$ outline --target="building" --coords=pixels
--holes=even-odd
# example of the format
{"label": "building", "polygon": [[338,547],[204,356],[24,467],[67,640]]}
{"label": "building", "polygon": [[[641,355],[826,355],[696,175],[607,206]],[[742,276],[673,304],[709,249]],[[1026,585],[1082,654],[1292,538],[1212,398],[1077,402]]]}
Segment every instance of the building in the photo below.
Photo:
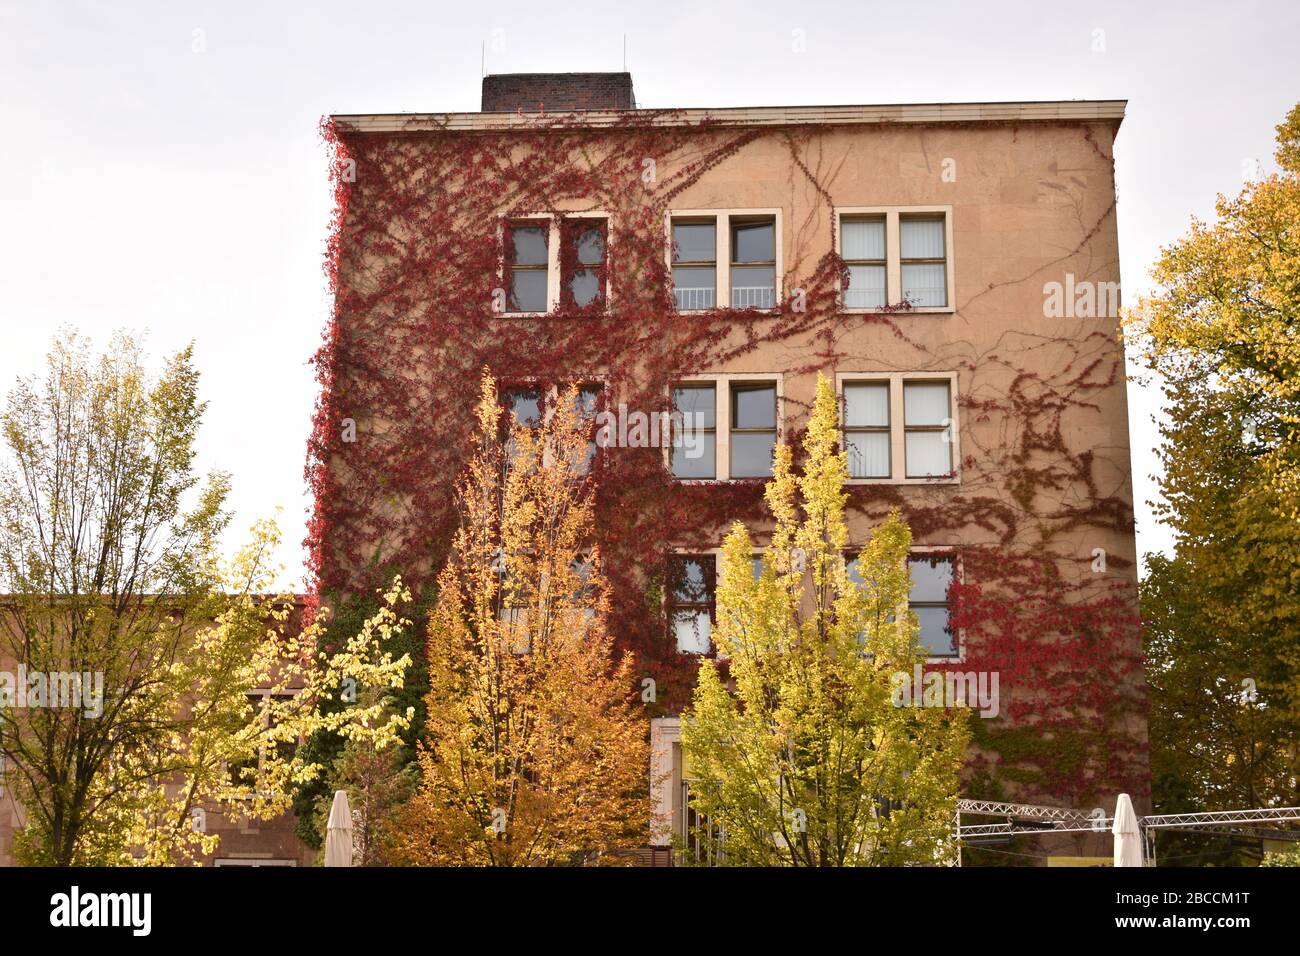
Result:
{"label": "building", "polygon": [[1136,563],[1123,350],[1118,331],[1119,276],[1112,150],[1126,104],[1116,101],[638,110],[628,74],[487,76],[481,113],[333,116],[338,211],[331,264],[337,310],[317,359],[322,386],[309,471],[318,504],[309,542],[326,593],[354,591],[384,567],[419,577],[437,566],[452,518],[449,489],[462,461],[478,370],[491,368],[520,418],[535,413],[560,384],[580,383],[606,410],[697,413],[701,436],[694,454],[662,448],[654,433],[601,452],[601,540],[615,590],[615,631],[656,685],[653,745],[674,783],[657,793],[656,844],[681,830],[687,807],[675,721],[709,637],[715,555],[731,519],[762,529],[761,487],[774,441],[797,437],[820,371],[842,394],[851,471],[850,523],[860,543],[888,508],[900,508],[914,530],[913,601],[937,669],[998,676],[996,717],[978,721],[967,795],[1084,807],[1111,805],[1117,791],[1149,795],[1145,693],[1136,616]]}

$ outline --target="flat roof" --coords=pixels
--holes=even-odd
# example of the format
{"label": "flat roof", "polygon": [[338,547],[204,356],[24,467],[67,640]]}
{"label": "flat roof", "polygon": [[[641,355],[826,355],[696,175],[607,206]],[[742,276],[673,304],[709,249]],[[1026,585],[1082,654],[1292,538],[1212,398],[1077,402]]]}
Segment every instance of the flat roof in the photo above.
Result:
{"label": "flat roof", "polygon": [[690,126],[708,122],[721,126],[860,125],[1019,122],[1054,122],[1109,121],[1118,125],[1123,119],[1127,100],[1068,100],[977,103],[952,103],[873,105],[698,108],[674,110],[620,110],[578,111],[542,114],[537,112],[478,112],[336,114],[330,118],[341,127],[353,132],[494,131],[535,128],[543,117],[549,120],[561,117],[573,121],[568,125],[589,128],[613,127],[625,123],[630,115],[638,115],[657,126]]}

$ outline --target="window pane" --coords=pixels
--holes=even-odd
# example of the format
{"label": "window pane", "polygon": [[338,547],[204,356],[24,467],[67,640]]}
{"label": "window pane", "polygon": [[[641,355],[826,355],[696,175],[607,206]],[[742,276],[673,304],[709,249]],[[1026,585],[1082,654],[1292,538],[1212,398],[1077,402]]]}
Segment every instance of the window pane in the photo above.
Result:
{"label": "window pane", "polygon": [[845,445],[848,459],[849,473],[852,478],[890,478],[890,437],[888,432],[851,432],[845,434]]}
{"label": "window pane", "polygon": [[951,444],[945,440],[945,433],[940,431],[928,432],[908,432],[905,436],[906,471],[907,477],[945,477],[951,475],[952,471],[950,452]]}
{"label": "window pane", "polygon": [[575,408],[578,415],[581,419],[588,420],[594,419],[599,409],[601,396],[603,392],[603,387],[599,385],[582,386],[578,389],[575,401]]}
{"label": "window pane", "polygon": [[547,272],[543,270],[516,270],[512,272],[511,311],[532,312],[547,312]]}
{"label": "window pane", "polygon": [[775,433],[733,433],[731,445],[731,476],[736,478],[757,477],[769,477],[772,473],[772,461],[775,438]]}
{"label": "window pane", "polygon": [[672,271],[676,307],[681,310],[694,309],[710,309],[716,306],[716,269],[712,267],[685,267],[675,266]]}
{"label": "window pane", "polygon": [[599,265],[604,259],[604,239],[603,230],[598,227],[593,227],[582,232],[578,238],[576,249],[578,263],[589,265]]}
{"label": "window pane", "polygon": [[515,390],[507,393],[507,404],[515,423],[531,427],[541,423],[541,405],[539,392],[531,390]]}
{"label": "window pane", "polygon": [[948,629],[949,621],[949,612],[947,608],[937,607],[919,607],[912,609],[917,616],[920,627],[920,642],[930,656],[956,656],[957,653],[952,636]]}
{"label": "window pane", "polygon": [[716,426],[715,386],[680,386],[673,389],[673,404],[674,410],[690,417],[686,422],[698,427],[711,428]]}
{"label": "window pane", "polygon": [[699,262],[709,262],[716,261],[716,223],[673,223],[674,261]]}
{"label": "window pane", "polygon": [[861,587],[864,583],[859,570],[859,558],[855,557],[846,561],[846,569],[847,575],[851,581]]}
{"label": "window pane", "polygon": [[674,477],[689,479],[710,479],[715,477],[716,459],[716,433],[694,430],[684,435],[676,429],[673,438],[672,465]]}
{"label": "window pane", "polygon": [[776,427],[776,386],[764,386],[762,387],[734,387],[732,391],[733,401],[733,416],[732,427],[746,429]]}
{"label": "window pane", "polygon": [[890,423],[888,406],[889,388],[888,382],[850,384],[844,385],[844,425],[849,426],[869,426],[888,427]]}
{"label": "window pane", "polygon": [[775,231],[773,222],[737,224],[733,226],[732,235],[733,239],[732,262],[740,263],[775,261],[774,242]]}
{"label": "window pane", "polygon": [[904,383],[905,424],[909,426],[918,425],[939,426],[950,417],[949,385],[945,382]]}
{"label": "window pane", "polygon": [[582,270],[574,273],[570,281],[570,291],[576,306],[584,308],[600,297],[600,285],[598,272],[590,270]]}
{"label": "window pane", "polygon": [[886,259],[885,248],[885,222],[877,220],[844,220],[842,226],[842,258],[849,260],[882,260]]}
{"label": "window pane", "polygon": [[763,557],[760,555],[756,555],[751,558],[751,568],[753,580],[757,581],[761,579],[763,572]]}
{"label": "window pane", "polygon": [[844,295],[844,305],[849,308],[883,308],[886,304],[886,270],[884,266],[874,266],[850,265],[848,269],[849,275],[849,284]]}
{"label": "window pane", "polygon": [[511,231],[514,247],[513,263],[521,265],[546,265],[548,261],[547,250],[547,227],[530,227],[512,227]]}
{"label": "window pane", "polygon": [[773,266],[738,266],[731,269],[731,308],[773,308],[775,304],[774,290],[775,286],[775,271]]}
{"label": "window pane", "polygon": [[923,308],[943,307],[947,305],[945,267],[940,264],[921,264],[915,265],[903,264],[901,268],[902,297],[914,307]]}
{"label": "window pane", "polygon": [[908,562],[911,584],[909,600],[915,602],[947,602],[949,589],[953,581],[953,563],[950,557],[931,558],[927,557],[912,557]]}
{"label": "window pane", "polygon": [[710,648],[711,622],[708,611],[678,611],[673,614],[673,628],[677,650],[682,653],[707,654]]}
{"label": "window pane", "polygon": [[713,600],[713,575],[709,566],[712,562],[712,558],[692,558],[676,558],[677,579],[674,583],[673,593],[676,601],[686,603],[707,603]]}
{"label": "window pane", "polygon": [[944,258],[944,221],[940,219],[920,219],[902,218],[900,222],[900,251],[902,259]]}

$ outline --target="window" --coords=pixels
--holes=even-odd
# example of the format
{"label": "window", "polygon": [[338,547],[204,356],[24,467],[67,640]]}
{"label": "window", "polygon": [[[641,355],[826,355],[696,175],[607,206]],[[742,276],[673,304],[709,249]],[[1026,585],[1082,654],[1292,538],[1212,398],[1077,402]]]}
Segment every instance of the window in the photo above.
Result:
{"label": "window", "polygon": [[[866,589],[866,581],[861,577],[860,555],[855,554],[851,556],[846,555],[846,574],[851,583],[861,589]],[[857,634],[857,640],[860,645],[866,645],[869,633],[864,629]],[[894,620],[891,614],[887,620]]]}
{"label": "window", "polygon": [[838,250],[848,272],[842,292],[843,309],[865,311],[902,306],[921,311],[951,311],[952,259],[949,249],[951,244],[952,210],[947,206],[916,206],[912,207],[848,207],[839,209]]}
{"label": "window", "polygon": [[521,224],[509,225],[509,296],[507,312],[547,312],[549,308],[549,247],[548,238],[549,228],[547,224]]}
{"label": "window", "polygon": [[[297,692],[274,692],[259,689],[246,694],[246,698],[256,716],[257,722],[263,730],[269,731],[279,724],[272,713],[272,702],[279,704],[294,700]],[[226,764],[232,786],[244,786],[257,778],[262,771],[267,754],[267,743],[261,743],[257,758]],[[291,759],[298,745],[298,741],[277,740],[273,746],[278,759],[285,762]]]}
{"label": "window", "polygon": [[900,372],[859,373],[837,373],[836,380],[840,394],[842,442],[851,481],[909,483],[959,482],[960,451],[956,408],[957,374],[950,372],[910,373]]}
{"label": "window", "polygon": [[498,549],[495,565],[497,579],[496,616],[505,631],[505,641],[512,653],[519,655],[528,654],[531,649],[531,636],[529,628],[529,595],[525,582],[510,573],[505,554]]}
{"label": "window", "polygon": [[717,477],[716,410],[716,385],[683,385],[673,389],[673,435],[671,455],[673,477],[687,479],[711,479]]}
{"label": "window", "polygon": [[960,653],[950,623],[950,588],[954,579],[954,561],[952,555],[926,555],[909,558],[910,587],[909,608],[916,614],[920,627],[920,642],[930,657],[955,657]]}
{"label": "window", "polygon": [[516,424],[531,428],[537,427],[541,423],[543,411],[541,392],[538,388],[526,387],[506,390],[503,395],[503,403],[512,420]]}
{"label": "window", "polygon": [[671,561],[668,585],[669,603],[669,628],[679,653],[706,654],[711,650],[711,632],[715,611],[715,557],[710,554],[698,555],[674,555]]}
{"label": "window", "polygon": [[844,444],[848,460],[850,478],[889,478],[891,474],[891,447],[889,381],[845,383],[843,389],[843,422]]}
{"label": "window", "polygon": [[902,298],[914,307],[927,308],[947,306],[945,232],[944,217],[921,217],[905,216],[900,218],[900,251]]}
{"label": "window", "polygon": [[566,305],[578,308],[588,308],[603,301],[604,297],[606,272],[606,230],[604,221],[581,218],[571,218],[564,221],[562,235],[565,246],[565,269],[570,273],[564,277],[564,296]]}
{"label": "window", "polygon": [[774,218],[756,221],[731,219],[730,304],[732,308],[770,309],[775,306],[776,243]]}
{"label": "window", "polygon": [[579,386],[575,400],[577,416],[589,425],[589,438],[585,459],[575,464],[575,471],[582,475],[588,474],[599,453],[599,449],[596,437],[598,430],[596,423],[597,416],[603,408],[603,386],[596,384]]}
{"label": "window", "polygon": [[884,308],[887,303],[886,223],[884,217],[846,218],[842,221],[842,256],[848,269],[849,285],[844,294],[844,304],[846,308],[869,309]]}
{"label": "window", "polygon": [[910,478],[945,477],[952,475],[952,422],[950,406],[950,386],[948,382],[907,382],[903,385],[906,476]]}
{"label": "window", "polygon": [[675,306],[681,312],[721,308],[750,309],[774,309],[780,297],[777,278],[782,275],[781,210],[776,208],[673,210],[665,223],[668,251],[667,262],[671,269]]}
{"label": "window", "polygon": [[589,556],[581,555],[572,562],[571,568],[578,581],[578,586],[573,596],[574,602],[580,606],[584,618],[588,621],[594,620],[596,613],[596,607],[587,605],[594,604],[599,595],[596,585],[591,581],[593,569],[593,562]]}
{"label": "window", "polygon": [[772,473],[773,454],[777,435],[777,406],[776,387],[774,383],[752,384],[745,383],[731,385],[730,476],[734,478],[769,477]]}
{"label": "window", "polygon": [[710,309],[716,307],[717,274],[717,220],[674,220],[672,222],[672,276],[676,308],[680,311]]}
{"label": "window", "polygon": [[672,450],[665,462],[675,478],[686,480],[722,480],[770,477],[772,473],[773,454],[779,432],[780,379],[775,377],[752,378],[745,375],[717,375],[704,382],[687,382],[676,385],[672,391]]}

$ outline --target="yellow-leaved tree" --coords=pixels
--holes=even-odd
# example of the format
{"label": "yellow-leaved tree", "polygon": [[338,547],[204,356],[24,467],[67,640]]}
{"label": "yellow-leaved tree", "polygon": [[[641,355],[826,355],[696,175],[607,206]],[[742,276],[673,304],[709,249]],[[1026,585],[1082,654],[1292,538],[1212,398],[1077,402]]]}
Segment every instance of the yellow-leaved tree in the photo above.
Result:
{"label": "yellow-leaved tree", "polygon": [[[397,610],[410,595],[395,581],[378,612],[348,636],[331,635],[338,652],[320,654],[325,614],[302,630],[293,594],[271,598],[279,570],[270,564],[279,539],[273,522],[256,525],[251,543],[228,563],[218,553],[230,480],[218,472],[202,482],[194,467],[198,429],[204,412],[191,348],[183,349],[153,374],[137,341],[121,333],[98,355],[82,337],[68,331],[52,343],[45,377],[20,380],[0,417],[7,454],[0,466],[0,714],[0,786],[17,801],[23,825],[14,842],[19,862],[59,866],[187,863],[216,850],[217,836],[206,826],[208,814],[266,819],[288,810],[294,788],[324,771],[295,745],[309,734],[330,730],[373,748],[385,748],[410,717],[385,708],[384,692],[402,685],[409,658],[384,649],[405,625]],[[342,692],[351,696],[340,708],[326,705]]]}
{"label": "yellow-leaved tree", "polygon": [[589,473],[589,430],[579,408],[579,392],[570,388],[532,425],[504,421],[493,379],[485,371],[477,413],[476,453],[457,486],[461,519],[448,561],[438,578],[438,592],[428,631],[427,743],[420,752],[421,785],[408,807],[404,854],[417,864],[520,866],[619,862],[616,851],[643,844],[649,821],[647,724],[634,701],[634,663],[628,654],[616,660],[606,628],[607,594],[593,537],[593,490]]}
{"label": "yellow-leaved tree", "polygon": [[[1152,274],[1161,287],[1129,316],[1129,334],[1165,393],[1157,516],[1175,532],[1175,553],[1148,555],[1141,593],[1151,710],[1153,797],[1159,812],[1181,812],[1296,805],[1300,796],[1300,532],[1300,157],[1300,111],[1297,105],[1278,128],[1277,171],[1248,184],[1234,197],[1218,197],[1215,222],[1192,221],[1189,233],[1163,250]],[[1224,864],[1241,854],[1229,841],[1161,834],[1160,855]]]}
{"label": "yellow-leaved tree", "polygon": [[847,465],[838,443],[836,398],[830,381],[821,376],[804,444],[806,459],[802,475],[794,473],[790,446],[779,444],[766,498],[776,524],[758,576],[754,573],[752,540],[739,522],[724,541],[714,637],[719,661],[703,661],[692,705],[681,726],[684,759],[690,768],[693,811],[707,822],[691,835],[710,862],[738,865],[837,866],[951,863],[956,850],[952,837],[960,768],[969,731],[965,711],[895,706],[895,689],[924,661],[915,616],[908,610],[910,530],[896,513],[875,529],[851,576],[844,513]]}

